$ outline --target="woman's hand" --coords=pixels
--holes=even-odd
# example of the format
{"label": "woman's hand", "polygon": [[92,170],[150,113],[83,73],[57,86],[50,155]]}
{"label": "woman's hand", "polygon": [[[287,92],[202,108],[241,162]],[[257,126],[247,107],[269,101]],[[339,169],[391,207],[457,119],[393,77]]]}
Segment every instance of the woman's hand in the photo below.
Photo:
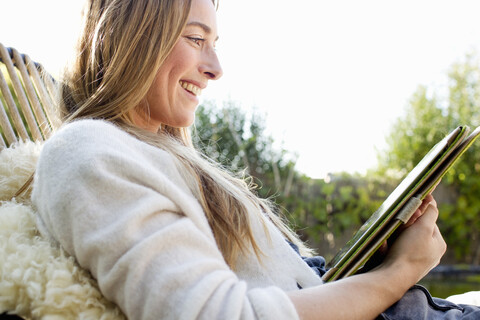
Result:
{"label": "woman's hand", "polygon": [[373,319],[402,297],[406,291],[432,269],[439,261],[446,249],[445,243],[436,225],[438,211],[433,197],[428,196],[400,234],[387,253],[382,263],[375,268],[367,272],[317,286],[294,291],[288,293],[299,314],[301,319]]}
{"label": "woman's hand", "polygon": [[446,245],[436,223],[438,216],[438,211],[436,202],[430,194],[424,200],[420,207],[416,211],[410,220],[402,227],[402,231],[388,252],[382,265],[386,266],[397,265],[401,265],[403,274],[412,281],[412,285],[422,278],[434,267],[438,264],[446,249]]}

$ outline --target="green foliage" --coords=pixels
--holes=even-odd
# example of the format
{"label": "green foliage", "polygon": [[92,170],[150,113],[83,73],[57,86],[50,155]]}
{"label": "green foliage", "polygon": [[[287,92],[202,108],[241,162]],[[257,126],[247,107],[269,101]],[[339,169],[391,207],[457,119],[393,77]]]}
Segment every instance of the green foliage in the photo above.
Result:
{"label": "green foliage", "polygon": [[386,194],[384,190],[392,188],[376,178],[365,178],[344,173],[333,175],[327,180],[315,180],[299,173],[295,169],[296,156],[281,147],[273,148],[274,139],[266,133],[265,118],[257,113],[249,114],[232,102],[226,102],[221,109],[209,101],[199,107],[193,133],[194,144],[210,157],[234,172],[243,171],[250,175],[259,186],[257,191],[260,196],[275,201],[281,214],[285,215],[305,240],[308,240],[313,247],[318,247],[325,242],[329,244],[327,248],[330,252],[320,251],[327,257],[333,254],[343,242],[336,240],[346,234],[349,235],[377,209]]}
{"label": "green foliage", "polygon": [[336,239],[351,235],[379,206],[384,195],[376,191],[385,188],[377,179],[368,179],[364,177],[341,173],[324,180],[317,180],[302,176],[297,176],[293,184],[292,193],[287,197],[281,199],[282,203],[292,219],[296,222],[297,227],[302,235],[312,243],[318,245],[325,241],[329,243],[330,252],[320,252],[326,256],[332,255],[339,246],[345,243]]}
{"label": "green foliage", "polygon": [[438,105],[436,97],[429,97],[427,88],[421,85],[411,98],[409,106],[404,117],[398,120],[393,126],[390,134],[386,139],[389,147],[379,160],[379,172],[385,173],[389,170],[398,170],[403,175],[410,171],[421,159],[430,148],[449,131],[445,118],[442,114],[442,110]]}
{"label": "green foliage", "polygon": [[[414,166],[433,145],[452,129],[459,125],[467,125],[474,127],[480,125],[480,67],[474,55],[467,55],[464,61],[453,64],[448,74],[448,90],[442,99],[438,94],[429,94],[428,89],[421,85],[412,98],[404,117],[397,120],[388,139],[389,148],[380,156],[380,166],[378,172],[384,174],[388,171],[395,171],[402,176]],[[478,141],[465,153],[460,162],[456,164],[454,168],[448,172],[434,193],[440,210],[439,226],[451,250],[459,261],[474,264],[480,264],[480,198],[478,197],[480,189],[480,146]]]}
{"label": "green foliage", "polygon": [[274,139],[266,133],[265,119],[261,114],[255,113],[249,114],[231,101],[225,103],[221,109],[217,107],[210,101],[198,107],[193,134],[194,144],[211,158],[221,163],[228,169],[233,172],[245,171],[247,175],[253,178],[255,183],[259,185],[258,191],[261,196],[266,198],[287,192],[289,187],[289,175],[294,171],[295,161],[295,156],[281,147],[276,149],[273,146]]}

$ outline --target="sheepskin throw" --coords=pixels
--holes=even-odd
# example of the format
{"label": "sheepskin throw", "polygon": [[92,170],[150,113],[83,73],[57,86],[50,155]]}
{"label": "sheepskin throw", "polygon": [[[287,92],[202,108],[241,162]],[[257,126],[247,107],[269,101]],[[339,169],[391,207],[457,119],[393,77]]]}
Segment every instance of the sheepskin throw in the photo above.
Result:
{"label": "sheepskin throw", "polygon": [[[36,164],[42,147],[41,143],[35,143],[30,141],[14,144],[9,148],[1,150],[0,155],[0,201],[9,201],[31,176],[35,169]],[[25,193],[21,198],[17,198],[17,202],[29,202],[29,193]]]}
{"label": "sheepskin throw", "polygon": [[126,319],[120,310],[112,303],[106,300],[100,292],[95,281],[90,274],[78,266],[73,258],[41,236],[38,231],[36,225],[35,213],[28,199],[29,192],[19,198],[10,200],[15,193],[33,173],[37,159],[41,149],[41,143],[25,142],[0,151],[0,314],[7,312],[16,314],[27,319]]}

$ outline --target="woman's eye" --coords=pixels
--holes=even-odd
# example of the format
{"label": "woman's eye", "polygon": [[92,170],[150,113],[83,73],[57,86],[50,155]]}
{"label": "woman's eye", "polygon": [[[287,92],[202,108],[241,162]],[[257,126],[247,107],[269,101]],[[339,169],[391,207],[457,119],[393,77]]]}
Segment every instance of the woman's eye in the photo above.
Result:
{"label": "woman's eye", "polygon": [[197,37],[188,37],[186,38],[193,42],[197,45],[200,46],[205,39]]}

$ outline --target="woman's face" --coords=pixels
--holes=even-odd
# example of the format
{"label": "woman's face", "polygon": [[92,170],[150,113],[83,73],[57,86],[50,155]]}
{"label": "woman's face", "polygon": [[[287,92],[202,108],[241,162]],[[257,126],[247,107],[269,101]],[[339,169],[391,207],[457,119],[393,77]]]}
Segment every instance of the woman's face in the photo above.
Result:
{"label": "woman's face", "polygon": [[153,83],[146,96],[149,108],[149,119],[142,119],[143,127],[156,133],[161,124],[177,127],[188,127],[193,123],[197,106],[199,102],[198,97],[206,87],[209,80],[215,80],[221,77],[222,70],[215,51],[215,43],[218,37],[217,33],[216,10],[211,0],[192,0],[191,8],[186,26],[172,51],[159,69]]}

